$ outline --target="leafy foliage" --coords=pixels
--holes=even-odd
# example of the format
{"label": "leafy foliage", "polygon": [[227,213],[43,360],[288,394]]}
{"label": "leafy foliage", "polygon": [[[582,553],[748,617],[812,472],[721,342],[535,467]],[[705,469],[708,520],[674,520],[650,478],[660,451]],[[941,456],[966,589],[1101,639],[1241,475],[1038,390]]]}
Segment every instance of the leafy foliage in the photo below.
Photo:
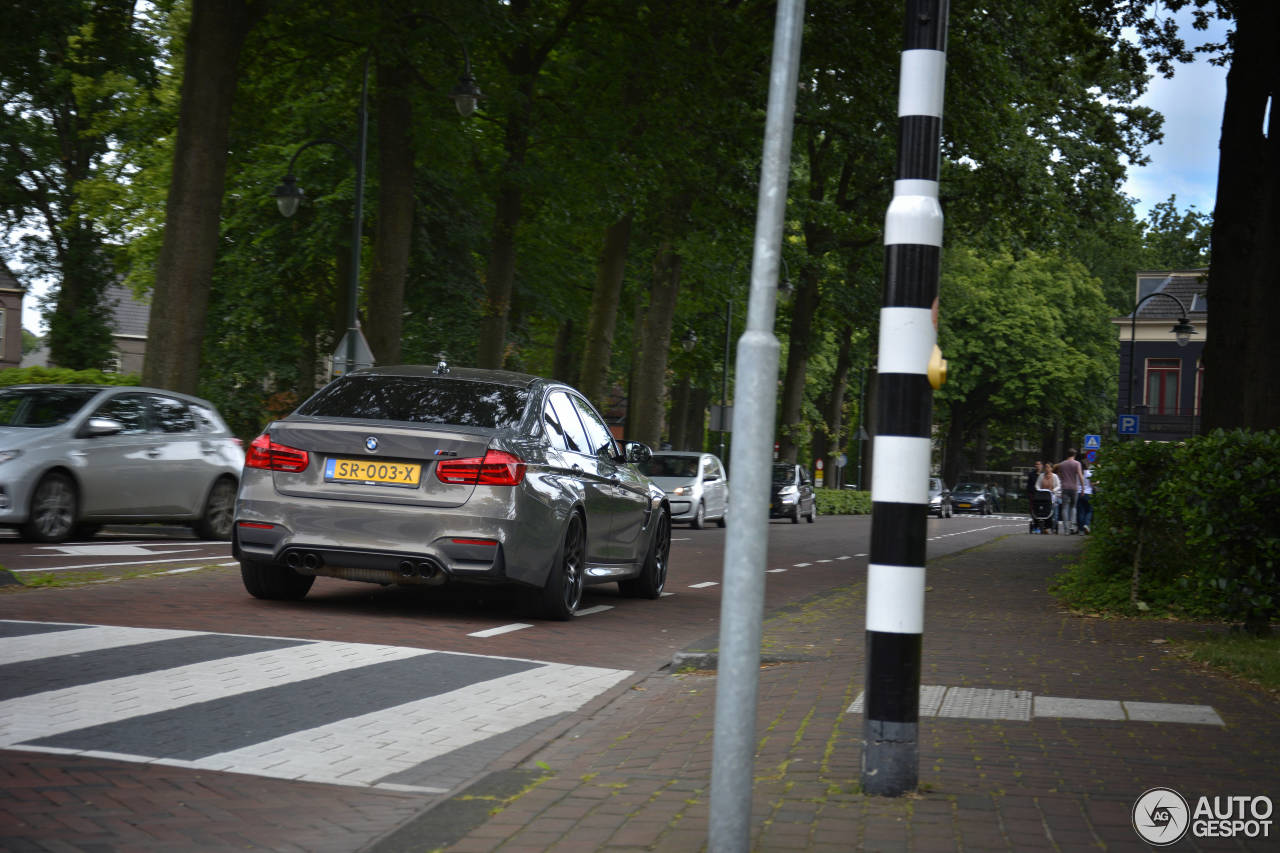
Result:
{"label": "leafy foliage", "polygon": [[103,385],[137,385],[141,378],[136,374],[125,374],[109,373],[94,369],[78,370],[64,368],[35,366],[26,368],[12,368],[0,371],[0,386],[7,386],[23,384],[80,384]]}
{"label": "leafy foliage", "polygon": [[1127,442],[1108,450],[1104,462],[1095,469],[1095,526],[1084,557],[1056,583],[1055,591],[1076,606],[1125,611],[1135,608],[1240,622],[1253,631],[1261,631],[1280,614],[1280,527],[1280,433],[1235,431],[1194,437],[1181,445]]}
{"label": "leafy foliage", "polygon": [[869,515],[872,510],[871,492],[867,491],[858,491],[847,489],[817,489],[815,493],[819,515]]}

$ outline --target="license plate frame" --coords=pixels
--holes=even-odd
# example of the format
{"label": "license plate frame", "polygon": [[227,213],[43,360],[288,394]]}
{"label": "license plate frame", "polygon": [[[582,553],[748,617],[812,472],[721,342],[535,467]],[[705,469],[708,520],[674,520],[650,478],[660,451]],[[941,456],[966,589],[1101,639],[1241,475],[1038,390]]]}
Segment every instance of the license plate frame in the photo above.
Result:
{"label": "license plate frame", "polygon": [[341,457],[330,457],[325,461],[324,474],[324,482],[346,484],[359,484],[412,489],[418,488],[421,483],[422,467],[421,463],[392,461],[377,459],[364,459]]}

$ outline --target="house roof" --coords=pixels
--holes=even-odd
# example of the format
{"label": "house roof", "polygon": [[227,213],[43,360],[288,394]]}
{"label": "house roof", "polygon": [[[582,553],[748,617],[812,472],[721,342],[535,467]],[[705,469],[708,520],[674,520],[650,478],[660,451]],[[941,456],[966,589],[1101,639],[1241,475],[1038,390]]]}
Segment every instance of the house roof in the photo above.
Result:
{"label": "house roof", "polygon": [[[1203,321],[1207,319],[1208,309],[1207,293],[1209,284],[1206,270],[1171,273],[1166,276],[1152,293],[1163,293],[1178,299],[1186,309],[1186,318],[1194,322],[1197,318]],[[1184,315],[1172,299],[1155,298],[1146,300],[1138,307],[1137,320],[1142,321],[1173,320],[1181,319]],[[1131,311],[1123,319],[1128,319],[1134,315]]]}
{"label": "house roof", "polygon": [[112,327],[115,336],[146,338],[150,313],[150,305],[137,300],[128,287],[119,283],[113,283],[106,288],[104,295],[113,312]]}
{"label": "house roof", "polygon": [[25,288],[15,277],[4,262],[0,260],[0,289],[26,290]]}

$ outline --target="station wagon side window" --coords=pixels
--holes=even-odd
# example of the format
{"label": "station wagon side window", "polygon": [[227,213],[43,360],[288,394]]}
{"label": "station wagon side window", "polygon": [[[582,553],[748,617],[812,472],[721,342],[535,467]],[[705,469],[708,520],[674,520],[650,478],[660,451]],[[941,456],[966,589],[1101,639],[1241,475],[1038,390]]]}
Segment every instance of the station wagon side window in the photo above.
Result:
{"label": "station wagon side window", "polygon": [[186,404],[179,400],[167,397],[155,396],[152,400],[152,410],[158,430],[165,433],[175,433],[192,432],[196,430],[196,421]]}
{"label": "station wagon side window", "polygon": [[571,398],[576,408],[588,435],[590,451],[594,455],[612,459],[616,457],[616,450],[613,438],[607,427],[601,418],[587,402],[579,397],[575,396]]}
{"label": "station wagon side window", "polygon": [[93,417],[110,419],[123,424],[122,434],[141,434],[147,432],[147,397],[141,394],[121,394],[111,398],[94,412]]}
{"label": "station wagon side window", "polygon": [[590,454],[590,442],[573,405],[565,393],[557,391],[550,394],[549,401],[559,419],[567,445],[569,451],[586,454]]}

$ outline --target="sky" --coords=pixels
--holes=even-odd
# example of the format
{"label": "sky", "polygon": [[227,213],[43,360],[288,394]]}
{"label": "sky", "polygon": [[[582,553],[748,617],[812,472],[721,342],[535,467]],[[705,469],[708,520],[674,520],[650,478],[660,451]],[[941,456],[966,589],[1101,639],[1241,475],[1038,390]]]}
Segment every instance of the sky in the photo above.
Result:
{"label": "sky", "polygon": [[[1218,147],[1225,94],[1226,68],[1209,65],[1208,60],[1198,57],[1195,63],[1175,66],[1175,76],[1168,80],[1155,73],[1139,103],[1156,109],[1165,116],[1163,141],[1145,149],[1151,162],[1141,167],[1130,167],[1122,192],[1135,200],[1135,216],[1142,221],[1154,205],[1176,195],[1177,210],[1184,211],[1193,206],[1201,212],[1211,214],[1214,208],[1218,162]],[[23,327],[38,334],[46,332],[40,314],[37,295],[46,289],[40,283],[30,282],[31,289],[24,300]],[[1222,41],[1223,24],[1206,36],[1191,28],[1189,14],[1178,15],[1181,32],[1190,47],[1207,40]]]}

